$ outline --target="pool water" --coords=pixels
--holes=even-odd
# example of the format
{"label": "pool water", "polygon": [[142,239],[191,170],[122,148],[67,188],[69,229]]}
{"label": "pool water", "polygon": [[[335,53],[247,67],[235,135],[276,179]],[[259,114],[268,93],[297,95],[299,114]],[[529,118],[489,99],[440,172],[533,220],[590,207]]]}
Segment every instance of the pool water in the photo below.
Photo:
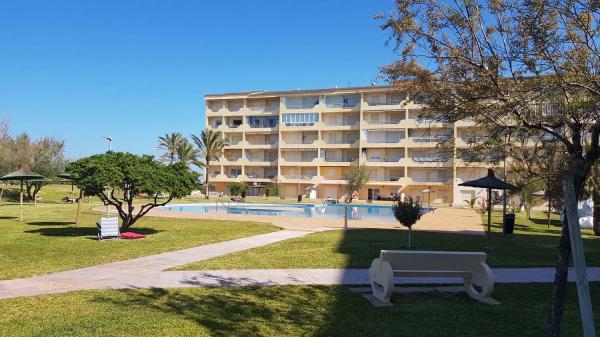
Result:
{"label": "pool water", "polygon": [[[344,205],[283,204],[251,203],[238,203],[234,202],[224,203],[216,204],[207,203],[199,204],[183,204],[163,206],[162,209],[170,211],[191,212],[241,214],[257,215],[280,216],[289,216],[311,218],[336,219],[344,219]],[[383,221],[396,222],[391,206],[357,205],[350,205],[348,208],[348,218],[354,220],[360,220]],[[433,211],[433,208],[424,208],[423,212]]]}

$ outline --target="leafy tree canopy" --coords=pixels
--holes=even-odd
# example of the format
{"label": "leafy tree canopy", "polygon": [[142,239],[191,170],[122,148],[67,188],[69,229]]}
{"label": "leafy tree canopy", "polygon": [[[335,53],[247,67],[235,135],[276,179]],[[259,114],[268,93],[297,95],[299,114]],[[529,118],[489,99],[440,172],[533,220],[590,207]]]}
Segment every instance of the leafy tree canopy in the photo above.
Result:
{"label": "leafy tree canopy", "polygon": [[[67,166],[67,171],[74,176],[75,184],[82,190],[85,195],[94,195],[99,197],[105,205],[111,205],[115,207],[123,221],[122,227],[127,228],[134,224],[137,220],[149,212],[152,208],[165,205],[175,198],[182,197],[191,193],[191,191],[199,187],[198,179],[200,175],[192,171],[183,163],[168,165],[163,164],[146,155],[140,156],[123,152],[109,152],[105,154],[94,155],[71,163]],[[150,199],[145,199],[146,203],[141,205],[138,212],[134,213],[135,207],[133,203],[135,198],[141,193],[149,195]],[[158,198],[164,194],[164,199]]]}

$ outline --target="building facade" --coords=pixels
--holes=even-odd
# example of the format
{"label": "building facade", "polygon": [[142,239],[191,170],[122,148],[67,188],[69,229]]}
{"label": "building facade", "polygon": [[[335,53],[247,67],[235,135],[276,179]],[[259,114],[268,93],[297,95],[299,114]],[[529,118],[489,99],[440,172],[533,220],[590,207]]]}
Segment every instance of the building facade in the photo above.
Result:
{"label": "building facade", "polygon": [[[486,174],[486,164],[456,158],[452,154],[455,149],[466,148],[481,136],[471,121],[461,121],[451,124],[420,118],[422,106],[419,99],[409,100],[409,96],[387,87],[355,87],[332,89],[230,93],[205,96],[206,110],[206,128],[221,133],[229,142],[218,161],[211,161],[207,170],[210,177],[209,191],[227,194],[227,186],[235,181],[250,184],[249,194],[264,194],[264,186],[277,184],[280,197],[294,198],[300,195],[310,199],[341,198],[346,192],[346,182],[344,178],[351,165],[359,164],[369,167],[370,181],[359,193],[360,199],[384,199],[396,195],[438,204],[464,205],[464,202],[483,194],[479,190],[457,186],[461,182],[478,178]],[[454,149],[440,150],[438,144],[444,139],[452,139]]]}

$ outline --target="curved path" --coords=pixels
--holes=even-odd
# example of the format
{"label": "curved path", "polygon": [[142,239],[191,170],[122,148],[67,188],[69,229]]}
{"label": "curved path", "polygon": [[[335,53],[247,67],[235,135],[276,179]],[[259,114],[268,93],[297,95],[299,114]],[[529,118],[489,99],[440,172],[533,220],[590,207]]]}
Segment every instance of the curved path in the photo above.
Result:
{"label": "curved path", "polygon": [[[208,286],[295,285],[364,285],[370,283],[367,269],[289,269],[243,270],[187,271],[163,271],[170,268],[262,246],[288,239],[300,237],[311,232],[284,230],[281,231],[175,251],[106,264],[27,278],[0,281],[0,299],[94,289],[170,288]],[[506,283],[553,282],[554,268],[498,268],[493,270],[496,283]],[[462,283],[462,280],[450,278],[444,279],[413,278],[407,279],[399,278],[397,283],[425,284],[446,283]],[[592,267],[588,269],[589,281],[600,281],[600,267]]]}

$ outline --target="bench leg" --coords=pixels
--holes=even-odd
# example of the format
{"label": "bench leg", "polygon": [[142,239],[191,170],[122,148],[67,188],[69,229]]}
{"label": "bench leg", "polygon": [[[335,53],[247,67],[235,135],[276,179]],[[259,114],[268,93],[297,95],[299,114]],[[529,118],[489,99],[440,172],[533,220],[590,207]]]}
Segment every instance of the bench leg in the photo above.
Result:
{"label": "bench leg", "polygon": [[391,266],[387,261],[383,261],[378,258],[374,259],[369,270],[371,284],[373,297],[386,304],[390,303],[390,298],[393,292],[394,285],[393,278],[393,272]]}

